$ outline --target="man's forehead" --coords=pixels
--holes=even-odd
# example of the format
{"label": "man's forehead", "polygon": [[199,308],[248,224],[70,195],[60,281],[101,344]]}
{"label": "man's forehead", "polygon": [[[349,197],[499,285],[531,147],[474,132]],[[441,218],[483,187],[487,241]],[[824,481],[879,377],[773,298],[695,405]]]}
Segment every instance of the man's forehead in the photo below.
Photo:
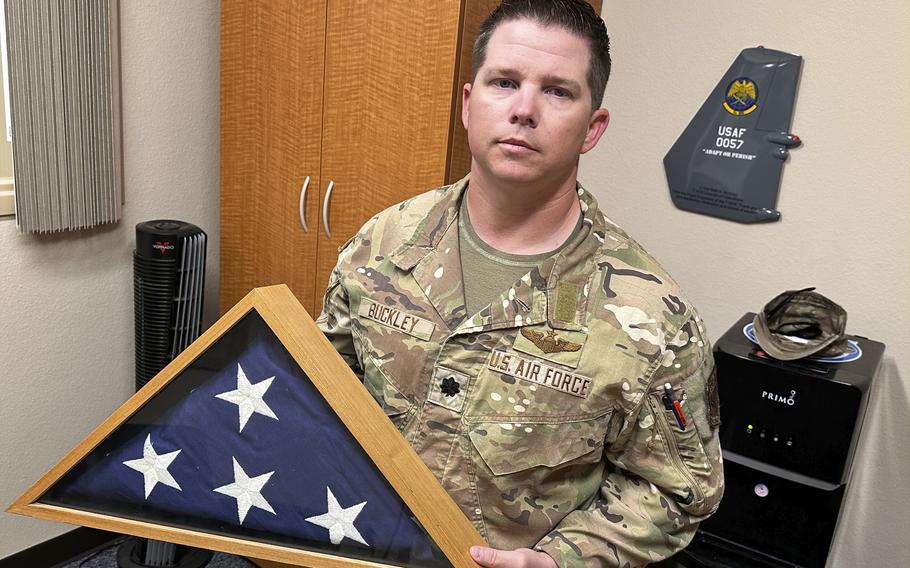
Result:
{"label": "man's forehead", "polygon": [[495,29],[487,45],[486,56],[482,67],[499,68],[519,68],[523,66],[540,67],[554,67],[549,73],[564,76],[570,74],[573,68],[587,70],[590,53],[587,42],[584,38],[563,27],[556,25],[545,26],[531,19],[523,18],[504,22]]}

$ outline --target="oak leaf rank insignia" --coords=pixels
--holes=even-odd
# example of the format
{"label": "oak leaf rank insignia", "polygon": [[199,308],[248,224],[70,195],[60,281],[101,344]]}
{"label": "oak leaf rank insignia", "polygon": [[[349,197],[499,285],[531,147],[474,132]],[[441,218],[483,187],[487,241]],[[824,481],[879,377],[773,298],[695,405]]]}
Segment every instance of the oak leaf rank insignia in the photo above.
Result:
{"label": "oak leaf rank insignia", "polygon": [[455,379],[454,377],[447,377],[441,381],[440,388],[441,392],[448,397],[452,397],[459,393],[460,389],[460,385]]}

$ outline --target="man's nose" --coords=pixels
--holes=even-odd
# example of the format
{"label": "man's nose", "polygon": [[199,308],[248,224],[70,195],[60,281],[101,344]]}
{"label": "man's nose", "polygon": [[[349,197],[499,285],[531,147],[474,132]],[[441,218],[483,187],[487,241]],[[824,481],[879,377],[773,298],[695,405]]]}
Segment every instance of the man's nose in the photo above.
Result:
{"label": "man's nose", "polygon": [[515,96],[510,119],[510,123],[535,128],[539,120],[538,113],[538,104],[533,93],[519,89]]}

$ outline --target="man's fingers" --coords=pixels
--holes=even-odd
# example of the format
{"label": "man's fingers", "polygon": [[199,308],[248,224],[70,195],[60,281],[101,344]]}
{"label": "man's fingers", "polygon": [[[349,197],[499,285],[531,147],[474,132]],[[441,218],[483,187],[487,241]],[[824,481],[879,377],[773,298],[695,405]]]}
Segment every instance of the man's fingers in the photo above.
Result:
{"label": "man's fingers", "polygon": [[489,547],[473,546],[469,551],[472,557],[478,564],[487,568],[556,568],[556,564],[550,556],[544,553],[535,551],[525,548],[510,551],[494,549]]}
{"label": "man's fingers", "polygon": [[473,559],[479,564],[488,568],[499,568],[500,564],[497,564],[498,550],[487,547],[475,546],[470,547],[470,553]]}

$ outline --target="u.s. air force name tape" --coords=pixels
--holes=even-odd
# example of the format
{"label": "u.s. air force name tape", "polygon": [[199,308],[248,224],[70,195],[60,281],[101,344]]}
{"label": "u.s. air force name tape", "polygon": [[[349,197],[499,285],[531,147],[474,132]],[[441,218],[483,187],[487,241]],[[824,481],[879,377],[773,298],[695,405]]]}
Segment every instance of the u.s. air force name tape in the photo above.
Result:
{"label": "u.s. air force name tape", "polygon": [[362,298],[358,312],[359,316],[375,321],[385,326],[424,340],[429,340],[435,328],[435,324],[430,321],[394,308],[380,304],[368,298]]}

